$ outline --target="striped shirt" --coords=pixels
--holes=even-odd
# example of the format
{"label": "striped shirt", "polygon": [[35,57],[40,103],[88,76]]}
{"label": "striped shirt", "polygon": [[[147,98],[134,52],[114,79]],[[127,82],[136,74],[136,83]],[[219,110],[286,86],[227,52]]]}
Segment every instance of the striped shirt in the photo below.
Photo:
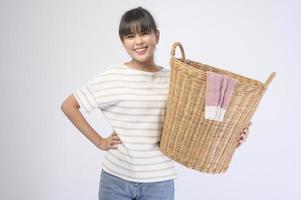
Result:
{"label": "striped shirt", "polygon": [[123,64],[119,66],[113,66],[107,67],[105,71],[98,74],[73,93],[81,108],[87,113],[97,108],[101,111],[123,143],[117,145],[118,149],[111,149],[105,152],[104,159],[102,166],[105,171],[116,176],[130,181],[141,182],[151,182],[167,180],[176,178],[177,174],[173,160],[164,155],[159,149],[158,144],[163,126],[164,115],[169,88],[170,70],[163,68],[159,71],[155,72],[149,72],[133,69]]}

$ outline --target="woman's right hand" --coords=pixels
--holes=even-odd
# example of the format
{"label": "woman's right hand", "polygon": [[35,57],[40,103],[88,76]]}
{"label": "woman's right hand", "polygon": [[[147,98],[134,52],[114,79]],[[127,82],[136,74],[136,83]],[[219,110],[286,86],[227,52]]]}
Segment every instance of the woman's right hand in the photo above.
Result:
{"label": "woman's right hand", "polygon": [[119,137],[115,131],[113,131],[113,132],[109,137],[102,139],[97,147],[102,150],[105,151],[109,150],[110,149],[117,149],[117,146],[115,146],[122,143],[122,142]]}

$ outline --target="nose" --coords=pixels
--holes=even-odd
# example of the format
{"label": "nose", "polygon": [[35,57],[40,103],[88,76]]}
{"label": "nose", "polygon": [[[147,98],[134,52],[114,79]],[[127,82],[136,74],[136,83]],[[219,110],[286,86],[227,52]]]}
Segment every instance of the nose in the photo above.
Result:
{"label": "nose", "polygon": [[138,44],[143,44],[143,38],[139,35],[138,34],[135,38],[135,43]]}

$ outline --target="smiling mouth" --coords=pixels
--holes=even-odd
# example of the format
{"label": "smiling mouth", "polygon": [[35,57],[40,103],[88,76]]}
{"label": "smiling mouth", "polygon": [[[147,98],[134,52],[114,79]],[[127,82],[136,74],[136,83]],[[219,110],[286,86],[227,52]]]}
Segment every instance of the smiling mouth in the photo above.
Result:
{"label": "smiling mouth", "polygon": [[148,48],[147,46],[145,47],[143,47],[134,49],[134,52],[139,55],[141,55],[145,53]]}
{"label": "smiling mouth", "polygon": [[139,52],[143,51],[148,48],[146,45],[145,47],[135,48],[134,51],[138,51]]}

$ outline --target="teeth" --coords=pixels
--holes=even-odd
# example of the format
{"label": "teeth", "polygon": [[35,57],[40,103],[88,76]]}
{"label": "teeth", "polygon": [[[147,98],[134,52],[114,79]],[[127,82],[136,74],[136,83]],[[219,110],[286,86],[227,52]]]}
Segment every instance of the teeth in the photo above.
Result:
{"label": "teeth", "polygon": [[134,50],[139,52],[144,50],[148,47],[144,47],[143,49],[136,49]]}

